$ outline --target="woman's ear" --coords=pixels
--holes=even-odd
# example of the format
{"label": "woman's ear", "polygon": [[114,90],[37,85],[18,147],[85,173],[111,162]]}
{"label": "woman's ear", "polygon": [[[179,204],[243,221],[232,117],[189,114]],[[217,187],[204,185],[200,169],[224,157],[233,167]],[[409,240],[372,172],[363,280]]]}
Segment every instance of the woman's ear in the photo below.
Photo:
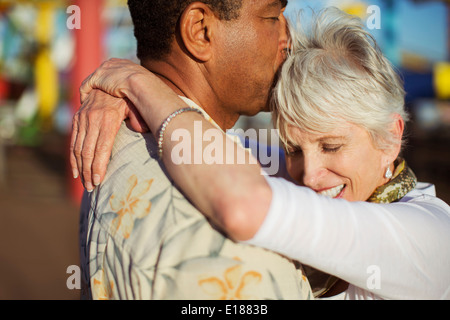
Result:
{"label": "woman's ear", "polygon": [[387,150],[385,152],[388,159],[388,163],[391,163],[395,161],[398,157],[401,151],[402,147],[403,136],[405,128],[405,123],[403,119],[399,114],[396,114],[393,116],[394,120],[391,125],[390,131],[394,139],[393,138],[393,143],[391,147]]}
{"label": "woman's ear", "polygon": [[211,40],[214,33],[214,29],[215,23],[218,19],[212,10],[205,4],[201,2],[194,2],[185,9],[180,19],[180,32],[181,38],[186,49],[193,57],[202,62],[206,62],[210,59],[212,55]]}

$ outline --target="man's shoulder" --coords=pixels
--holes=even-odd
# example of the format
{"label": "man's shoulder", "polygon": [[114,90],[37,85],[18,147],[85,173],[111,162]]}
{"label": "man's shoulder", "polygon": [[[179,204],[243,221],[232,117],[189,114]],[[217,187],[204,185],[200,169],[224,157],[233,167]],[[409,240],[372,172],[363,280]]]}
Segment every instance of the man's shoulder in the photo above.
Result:
{"label": "man's shoulder", "polygon": [[138,133],[129,129],[125,123],[121,127],[116,137],[111,156],[102,188],[111,188],[115,190],[125,188],[129,180],[134,180],[138,183],[145,181],[151,181],[156,182],[151,188],[164,189],[173,184],[162,162],[159,158],[157,144],[154,137],[151,133]]}
{"label": "man's shoulder", "polygon": [[[91,203],[95,218],[103,222],[105,228],[111,228],[115,223],[119,227],[124,225],[124,220],[149,220],[149,212],[161,212],[165,206],[160,204],[164,201],[170,201],[175,195],[186,208],[190,206],[187,200],[180,194],[178,190],[174,190],[174,184],[167,173],[157,154],[156,141],[151,133],[143,134],[132,131],[124,123],[117,134],[111,157],[103,183],[97,189]],[[121,234],[129,238],[130,229]],[[157,220],[156,216],[152,215],[152,220]]]}
{"label": "man's shoulder", "polygon": [[139,133],[129,129],[125,121],[121,126],[116,137],[112,152],[111,161],[115,160],[118,161],[128,161],[132,160],[137,161],[142,161],[142,159],[152,159],[157,161],[157,144],[155,139],[151,133]]}
{"label": "man's shoulder", "polygon": [[[291,261],[277,254],[246,245],[234,243],[212,227],[206,219],[177,188],[166,173],[163,164],[158,160],[156,143],[151,136],[136,133],[123,126],[118,135],[105,180],[90,197],[90,217],[89,221],[90,247],[90,260],[98,264],[90,267],[94,270],[108,270],[109,266],[105,267],[109,262],[128,270],[132,267],[135,272],[145,274],[151,281],[155,298],[163,298],[169,296],[175,298],[217,298],[216,294],[224,294],[223,289],[238,296],[245,291],[234,289],[248,284],[245,289],[249,297],[259,297],[271,299],[297,299],[307,297],[309,288],[299,271]],[[231,281],[231,286],[225,286]]]}

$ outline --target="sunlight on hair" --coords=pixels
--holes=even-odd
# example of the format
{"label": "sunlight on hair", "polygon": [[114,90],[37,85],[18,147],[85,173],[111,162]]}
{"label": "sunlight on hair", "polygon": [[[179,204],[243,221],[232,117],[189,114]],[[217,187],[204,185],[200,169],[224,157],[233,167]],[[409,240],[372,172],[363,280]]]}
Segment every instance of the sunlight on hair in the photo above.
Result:
{"label": "sunlight on hair", "polygon": [[289,126],[295,126],[307,132],[318,133],[325,133],[347,122],[360,126],[368,131],[376,147],[380,149],[386,149],[399,142],[389,129],[394,120],[394,115],[399,114],[405,122],[409,119],[405,111],[405,93],[402,82],[391,63],[385,58],[371,34],[364,29],[363,23],[359,18],[349,15],[334,7],[330,7],[313,14],[309,19],[303,10],[299,13],[296,23],[291,23],[292,44],[290,53],[281,71],[279,81],[274,91],[273,104],[274,126],[279,129],[282,142],[287,145],[292,139],[287,130]]}

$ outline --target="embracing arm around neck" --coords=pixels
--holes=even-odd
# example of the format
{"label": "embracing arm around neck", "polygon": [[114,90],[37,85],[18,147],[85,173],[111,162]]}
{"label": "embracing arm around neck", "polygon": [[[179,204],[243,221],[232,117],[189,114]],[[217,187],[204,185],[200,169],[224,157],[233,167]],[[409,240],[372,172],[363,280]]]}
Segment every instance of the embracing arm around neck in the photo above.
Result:
{"label": "embracing arm around neck", "polygon": [[[170,175],[185,194],[202,213],[234,240],[241,241],[249,240],[255,235],[262,224],[270,207],[272,194],[271,188],[262,174],[260,165],[253,159],[251,154],[227,137],[223,131],[213,125],[196,112],[185,112],[175,117],[165,129],[163,138],[163,161]],[[145,81],[136,81],[128,97],[136,107],[154,135],[158,140],[161,125],[171,113],[188,106],[176,94],[156,77],[152,76]],[[204,139],[208,135],[212,135],[215,151],[223,161],[208,161],[205,150],[211,147],[210,139]],[[193,161],[179,161],[176,148],[180,146],[180,136],[183,138],[184,152],[192,152],[189,158]],[[243,164],[235,159],[246,159]]]}
{"label": "embracing arm around neck", "polygon": [[[245,241],[253,237],[257,232],[270,208],[272,191],[261,172],[261,168],[252,155],[226,136],[224,132],[196,112],[184,112],[173,118],[164,131],[163,140],[163,161],[170,175],[185,194],[202,213],[234,240]],[[123,120],[132,116],[132,110],[136,109],[139,116],[136,123],[142,119],[158,141],[161,127],[168,117],[175,112],[188,106],[171,88],[158,77],[144,68],[125,60],[113,59],[106,62],[84,81],[80,89],[82,104],[80,110],[74,117],[71,144],[71,164],[75,178],[82,176],[86,188],[90,193],[93,189],[93,185],[98,186],[104,177],[115,136]],[[211,140],[213,140],[215,157],[220,161],[212,161],[205,151],[211,149]],[[180,138],[183,145],[183,156],[189,161],[180,161]]]}

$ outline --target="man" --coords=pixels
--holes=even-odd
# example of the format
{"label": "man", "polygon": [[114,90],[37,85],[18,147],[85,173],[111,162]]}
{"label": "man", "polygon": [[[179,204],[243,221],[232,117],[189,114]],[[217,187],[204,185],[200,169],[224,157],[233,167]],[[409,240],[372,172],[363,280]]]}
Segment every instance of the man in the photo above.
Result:
{"label": "man", "polygon": [[[91,167],[83,167],[82,176],[89,194],[85,194],[82,207],[81,241],[84,276],[89,297],[95,299],[303,299],[312,298],[309,284],[296,263],[274,253],[257,248],[234,243],[212,228],[208,222],[176,188],[158,158],[157,145],[151,134],[139,134],[122,125],[121,129],[111,126],[111,130],[119,130],[106,174],[91,177]],[[287,1],[273,0],[225,0],[181,1],[128,0],[138,43],[138,55],[142,66],[156,74],[192,107],[201,110],[210,121],[223,130],[231,128],[241,115],[254,115],[265,109],[275,74],[283,61],[288,39],[283,11]],[[121,96],[118,88],[102,88],[96,83],[95,74],[85,82],[82,91],[82,99],[126,104],[125,100],[118,101],[97,90],[83,92],[85,88],[98,87],[115,96]],[[83,144],[79,136],[74,143],[72,165],[81,167],[85,160],[93,159],[94,149],[82,149]],[[81,113],[74,120],[74,137],[79,127],[87,124],[92,116]],[[103,125],[113,125],[115,118],[104,120]],[[96,151],[109,150],[107,144],[98,146]],[[136,68],[138,74],[142,69]]]}

